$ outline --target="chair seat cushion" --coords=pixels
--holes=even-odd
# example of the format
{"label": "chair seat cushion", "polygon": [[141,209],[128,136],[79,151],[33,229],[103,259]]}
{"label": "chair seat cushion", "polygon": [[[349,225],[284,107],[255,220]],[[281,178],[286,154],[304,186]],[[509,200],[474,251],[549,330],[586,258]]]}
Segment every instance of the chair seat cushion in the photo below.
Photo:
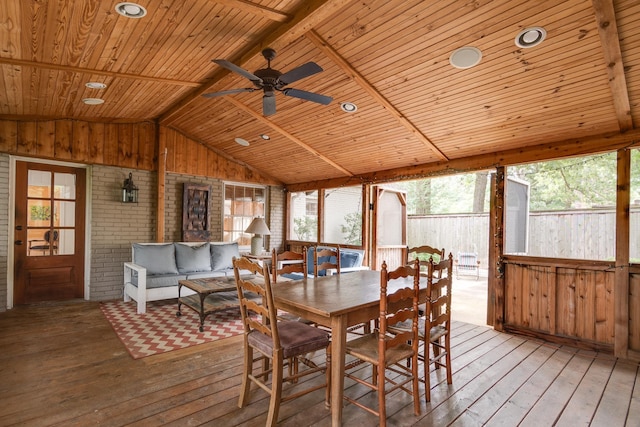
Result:
{"label": "chair seat cushion", "polygon": [[[377,365],[378,363],[378,335],[379,337],[378,330],[372,333],[349,341],[346,343],[347,353],[357,357],[362,360]],[[387,350],[385,357],[387,366],[397,363],[402,360],[409,358],[413,355],[413,350],[411,346],[407,344],[402,344]]]}
{"label": "chair seat cushion", "polygon": [[[280,321],[277,325],[284,359],[297,356],[325,348],[329,345],[329,335],[326,331],[295,321]],[[272,354],[273,350],[273,342],[272,338],[258,331],[254,330],[247,336],[248,344],[266,354]]]}
{"label": "chair seat cushion", "polygon": [[[432,327],[430,333],[430,339],[431,341],[435,340],[448,333],[445,327],[441,325],[437,325]],[[398,323],[389,327],[390,331],[396,330],[400,332],[407,331],[411,329],[411,320],[406,321]],[[420,339],[424,340],[425,334],[425,321],[424,317],[421,317],[418,322],[418,335]]]}

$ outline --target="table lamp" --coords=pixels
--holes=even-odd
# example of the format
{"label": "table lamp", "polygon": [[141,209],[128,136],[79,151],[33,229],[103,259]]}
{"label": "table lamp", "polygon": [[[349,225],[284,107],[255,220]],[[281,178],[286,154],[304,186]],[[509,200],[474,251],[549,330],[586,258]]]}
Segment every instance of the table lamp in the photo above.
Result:
{"label": "table lamp", "polygon": [[259,217],[255,217],[251,223],[245,231],[247,233],[253,233],[254,235],[251,239],[251,255],[261,255],[263,251],[263,235],[270,235],[270,231],[265,222],[263,218]]}

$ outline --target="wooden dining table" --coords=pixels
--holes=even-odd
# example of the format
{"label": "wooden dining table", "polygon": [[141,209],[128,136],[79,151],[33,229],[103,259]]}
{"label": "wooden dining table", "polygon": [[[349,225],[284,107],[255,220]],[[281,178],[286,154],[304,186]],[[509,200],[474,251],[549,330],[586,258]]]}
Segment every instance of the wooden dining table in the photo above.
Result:
{"label": "wooden dining table", "polygon": [[[272,288],[277,308],[330,328],[331,332],[331,414],[333,426],[340,426],[342,418],[345,362],[345,353],[348,327],[378,318],[380,297],[380,271],[364,270],[329,276],[311,277],[279,283]],[[388,292],[392,292],[401,287],[413,285],[410,280],[394,280],[389,283]],[[421,300],[427,295],[421,281],[421,291],[426,294],[421,296]]]}

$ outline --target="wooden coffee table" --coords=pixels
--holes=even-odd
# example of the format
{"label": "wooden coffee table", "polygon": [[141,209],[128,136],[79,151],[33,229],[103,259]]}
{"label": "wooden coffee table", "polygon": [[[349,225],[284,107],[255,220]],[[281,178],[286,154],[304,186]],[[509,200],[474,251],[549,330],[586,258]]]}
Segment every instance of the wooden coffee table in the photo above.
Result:
{"label": "wooden coffee table", "polygon": [[[235,278],[220,277],[216,278],[209,278],[186,280],[179,280],[178,295],[178,309],[175,316],[181,316],[181,305],[183,304],[198,313],[200,317],[200,322],[199,331],[203,332],[203,326],[206,316],[216,311],[231,307],[238,306],[237,293],[230,295],[219,295],[225,292],[237,292]],[[193,290],[195,294],[187,296],[180,296],[181,290],[183,286]],[[214,296],[213,294],[219,294]]]}

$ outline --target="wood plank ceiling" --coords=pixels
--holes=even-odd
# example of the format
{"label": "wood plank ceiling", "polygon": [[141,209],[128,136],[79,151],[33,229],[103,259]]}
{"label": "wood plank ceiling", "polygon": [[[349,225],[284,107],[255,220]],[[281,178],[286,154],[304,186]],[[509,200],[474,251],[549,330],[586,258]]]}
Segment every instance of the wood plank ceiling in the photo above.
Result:
{"label": "wood plank ceiling", "polygon": [[[0,118],[22,120],[66,118],[105,121],[157,121],[287,184],[351,177],[356,183],[359,175],[469,157],[532,146],[633,130],[640,116],[640,2],[633,0],[427,0],[139,0],[149,13],[141,19],[129,19],[114,12],[117,1],[93,0],[0,1]],[[290,86],[333,97],[333,102],[327,106],[276,93],[277,114],[262,116],[262,91],[205,98],[204,93],[252,86],[248,80],[213,63],[211,59],[225,59],[252,72],[267,65],[260,52],[267,46],[278,51],[271,67],[285,72],[312,60],[325,70]],[[449,64],[450,53],[463,46],[474,46],[482,51],[482,61],[474,68],[458,69]],[[540,45],[527,49],[515,46],[514,39],[523,28],[542,26],[548,35]],[[344,113],[339,106],[343,102],[356,103],[356,113]],[[107,84],[104,90],[88,89],[84,84],[93,80]],[[104,105],[84,105],[82,98],[104,98]],[[236,136],[251,142],[247,148],[234,143]]]}

